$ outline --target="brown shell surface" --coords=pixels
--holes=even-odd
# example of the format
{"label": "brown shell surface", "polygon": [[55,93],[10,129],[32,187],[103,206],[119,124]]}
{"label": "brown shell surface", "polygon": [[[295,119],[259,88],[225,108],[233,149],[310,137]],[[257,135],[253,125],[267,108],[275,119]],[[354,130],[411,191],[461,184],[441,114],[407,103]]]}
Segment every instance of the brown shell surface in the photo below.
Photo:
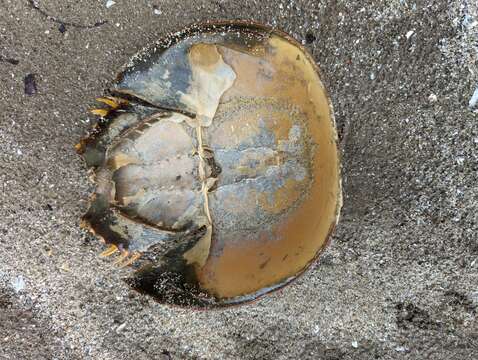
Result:
{"label": "brown shell surface", "polygon": [[181,305],[212,306],[243,302],[283,286],[304,271],[323,249],[338,219],[341,203],[340,168],[335,125],[332,108],[313,59],[298,43],[285,34],[262,25],[242,22],[221,22],[196,25],[172,35],[137,54],[120,74],[110,90],[113,97],[101,100],[110,107],[96,112],[105,117],[91,136],[83,140],[79,147],[88,165],[94,168],[96,190],[89,210],[84,219],[93,232],[122,252],[122,261],[134,255],[136,271],[129,282],[134,288],[152,295],[162,302]]}

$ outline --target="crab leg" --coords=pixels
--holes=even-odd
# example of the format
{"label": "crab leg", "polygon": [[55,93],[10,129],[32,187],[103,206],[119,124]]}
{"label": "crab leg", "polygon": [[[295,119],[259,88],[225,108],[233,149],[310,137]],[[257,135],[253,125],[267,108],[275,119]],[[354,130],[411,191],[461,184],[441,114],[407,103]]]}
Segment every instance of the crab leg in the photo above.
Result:
{"label": "crab leg", "polygon": [[91,109],[90,112],[101,117],[105,117],[109,112],[109,110],[105,109],[98,108],[94,109]]}
{"label": "crab leg", "polygon": [[118,252],[118,247],[116,245],[112,244],[98,256],[102,257],[106,257],[110,256],[116,252],[117,250]]}
{"label": "crab leg", "polygon": [[105,117],[109,114],[111,110],[116,110],[123,106],[128,105],[128,101],[127,100],[116,97],[112,97],[108,96],[109,97],[104,97],[96,98],[97,101],[105,104],[110,108],[99,108],[91,109],[90,112],[101,117]]}
{"label": "crab leg", "polygon": [[128,103],[128,101],[124,99],[116,97],[106,96],[108,97],[102,97],[96,98],[96,101],[101,102],[109,106],[113,109],[116,109],[122,105],[127,105]]}
{"label": "crab leg", "polygon": [[126,250],[123,250],[119,256],[113,263],[113,265],[117,265],[121,264],[124,260],[128,258],[129,254],[130,253]]}
{"label": "crab leg", "polygon": [[132,254],[130,258],[123,262],[117,265],[121,268],[126,267],[132,265],[133,263],[141,257],[141,253],[137,252],[136,252]]}

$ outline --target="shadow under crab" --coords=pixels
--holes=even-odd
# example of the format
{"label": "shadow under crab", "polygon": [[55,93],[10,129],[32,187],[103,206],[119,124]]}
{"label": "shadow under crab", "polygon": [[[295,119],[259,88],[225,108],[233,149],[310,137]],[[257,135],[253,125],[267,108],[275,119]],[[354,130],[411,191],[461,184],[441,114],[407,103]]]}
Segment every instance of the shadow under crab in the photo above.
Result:
{"label": "shadow under crab", "polygon": [[90,135],[77,146],[88,166],[94,169],[96,190],[84,221],[88,228],[111,246],[102,255],[121,252],[118,263],[122,265],[134,264],[138,269],[128,281],[133,288],[149,293],[161,302],[205,307],[238,303],[250,300],[286,284],[303,272],[314,260],[325,245],[337,221],[341,203],[340,176],[335,125],[331,106],[313,60],[301,46],[285,34],[262,25],[245,22],[220,22],[195,25],[160,41],[136,55],[119,75],[106,97],[97,99],[108,106],[93,111],[103,118]]}

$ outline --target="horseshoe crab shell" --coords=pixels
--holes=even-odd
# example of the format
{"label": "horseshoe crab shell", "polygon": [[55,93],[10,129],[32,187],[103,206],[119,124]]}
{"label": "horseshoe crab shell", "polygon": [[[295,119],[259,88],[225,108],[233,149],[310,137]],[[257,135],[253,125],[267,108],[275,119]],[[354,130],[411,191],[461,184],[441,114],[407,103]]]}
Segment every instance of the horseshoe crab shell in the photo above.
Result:
{"label": "horseshoe crab shell", "polygon": [[92,111],[102,117],[88,137],[78,143],[78,150],[93,170],[96,187],[89,209],[83,220],[86,226],[109,245],[103,256],[119,252],[118,265],[131,265],[137,269],[127,281],[133,288],[152,295],[159,301],[172,304],[206,307],[244,302],[283,286],[298,276],[314,261],[327,242],[337,222],[341,205],[340,171],[336,132],[332,108],[315,63],[308,52],[286,34],[262,25],[246,22],[219,22],[195,25],[161,40],[134,56],[108,91],[110,96],[97,99],[106,107]]}

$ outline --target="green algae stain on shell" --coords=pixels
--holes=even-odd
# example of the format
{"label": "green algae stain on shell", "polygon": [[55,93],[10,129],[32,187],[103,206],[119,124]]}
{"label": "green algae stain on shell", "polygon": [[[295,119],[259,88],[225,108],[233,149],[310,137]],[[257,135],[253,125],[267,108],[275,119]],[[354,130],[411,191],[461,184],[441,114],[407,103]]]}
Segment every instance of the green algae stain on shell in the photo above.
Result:
{"label": "green algae stain on shell", "polygon": [[172,304],[209,307],[244,302],[285,285],[304,271],[316,258],[326,244],[337,221],[341,205],[340,172],[335,125],[331,106],[313,60],[301,46],[285,34],[262,25],[242,22],[222,22],[196,25],[166,38],[137,54],[123,70],[109,91],[112,96],[99,99],[108,107],[94,111],[103,118],[91,134],[77,147],[93,170],[96,190],[83,223],[110,246],[103,254],[107,256],[119,251],[119,265],[132,265],[137,269],[128,281],[133,288],[152,295],[159,301]]}

